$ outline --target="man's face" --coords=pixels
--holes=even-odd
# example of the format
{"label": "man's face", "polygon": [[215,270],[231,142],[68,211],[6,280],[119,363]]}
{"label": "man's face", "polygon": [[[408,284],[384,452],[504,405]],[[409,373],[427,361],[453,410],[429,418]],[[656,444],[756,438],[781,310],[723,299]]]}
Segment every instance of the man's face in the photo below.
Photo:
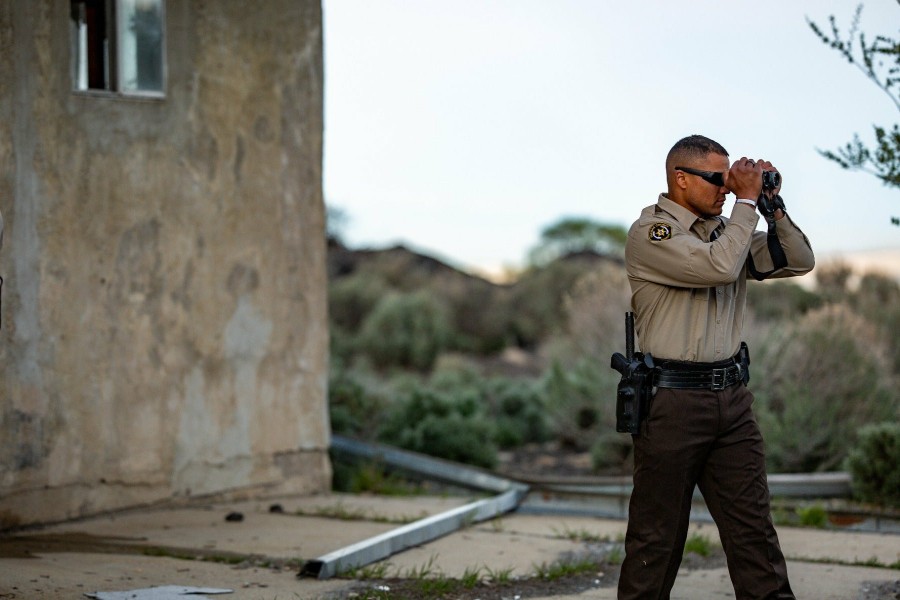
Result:
{"label": "man's face", "polygon": [[[722,214],[726,195],[729,191],[727,187],[716,185],[707,181],[698,175],[683,173],[684,180],[686,187],[684,196],[687,208],[697,216],[708,218]],[[704,171],[725,172],[729,170],[729,161],[727,156],[718,154],[709,154],[701,160],[692,161],[692,164],[682,166]]]}

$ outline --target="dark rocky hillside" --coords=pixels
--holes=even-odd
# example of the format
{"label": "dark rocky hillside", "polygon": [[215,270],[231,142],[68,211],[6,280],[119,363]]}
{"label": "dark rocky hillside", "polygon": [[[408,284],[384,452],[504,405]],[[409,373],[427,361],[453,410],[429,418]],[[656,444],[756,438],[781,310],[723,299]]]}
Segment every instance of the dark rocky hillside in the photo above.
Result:
{"label": "dark rocky hillside", "polygon": [[348,308],[354,315],[347,315],[344,295],[339,291],[356,283],[355,294],[398,292],[405,293],[425,292],[446,305],[454,331],[471,342],[471,351],[484,355],[496,354],[506,348],[535,349],[541,341],[561,327],[563,297],[584,274],[602,265],[622,265],[621,259],[603,256],[590,252],[581,252],[569,255],[546,266],[525,271],[513,284],[498,284],[465,272],[437,259],[414,251],[401,245],[384,249],[350,249],[333,240],[328,249],[328,275],[333,291],[331,305],[333,318],[343,326],[358,327],[375,301],[374,297]]}

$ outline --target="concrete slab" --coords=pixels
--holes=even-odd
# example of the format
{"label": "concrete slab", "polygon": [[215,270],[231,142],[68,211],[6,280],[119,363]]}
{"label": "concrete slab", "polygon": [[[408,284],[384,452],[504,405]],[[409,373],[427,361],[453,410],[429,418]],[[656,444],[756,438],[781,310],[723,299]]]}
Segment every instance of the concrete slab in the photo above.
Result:
{"label": "concrete slab", "polygon": [[[93,536],[127,538],[132,543],[145,546],[169,546],[261,555],[282,559],[309,560],[358,541],[387,531],[402,523],[413,521],[466,503],[466,498],[383,498],[335,494],[331,495],[221,504],[193,508],[151,509],[124,512],[108,516],[50,526],[42,529],[41,534],[88,533]],[[224,517],[231,512],[240,512],[244,519],[239,522],[227,522]],[[284,512],[271,514],[270,507],[277,503]],[[306,515],[331,515],[327,516],[297,516]]]}
{"label": "concrete slab", "polygon": [[[21,534],[33,541],[45,536],[82,536],[89,540],[113,539],[110,546],[51,547],[36,551],[37,558],[15,558],[8,540],[0,540],[0,594],[0,598],[75,598],[86,592],[125,590],[160,585],[187,585],[232,588],[235,592],[222,598],[241,600],[322,598],[349,589],[355,582],[338,579],[323,581],[295,578],[298,563],[338,549],[406,522],[465,504],[472,497],[439,497],[391,498],[364,496],[331,495],[212,505],[203,507],[143,510],[58,525]],[[508,571],[510,575],[526,576],[568,554],[584,552],[606,540],[621,541],[625,531],[625,521],[584,517],[514,514],[476,525],[388,558],[387,575],[394,576],[428,569],[449,577],[459,577],[468,570]],[[900,535],[859,533],[781,527],[779,531],[797,597],[826,599],[855,599],[863,581],[895,581],[900,571],[848,565],[873,558],[885,565],[900,560]],[[725,568],[681,572],[672,597],[695,600],[734,598]],[[187,557],[200,552],[214,558],[218,552],[270,557],[272,568],[259,567],[260,561],[233,566],[211,562],[132,554],[148,546],[182,549]],[[614,589],[600,588],[568,598],[615,598]],[[716,528],[709,523],[694,524],[694,530],[717,541]],[[243,512],[243,522],[225,522],[226,513]],[[284,513],[269,513],[270,505],[279,503]],[[826,561],[832,564],[820,564],[807,561]]]}
{"label": "concrete slab", "polygon": [[851,563],[859,563],[874,560],[883,565],[900,564],[900,535],[865,532],[850,533],[841,531],[800,528],[780,527],[778,531],[780,543],[787,558],[797,560],[810,560]]}
{"label": "concrete slab", "polygon": [[[793,590],[797,598],[821,600],[855,600],[860,597],[860,592],[863,582],[892,582],[898,579],[898,572],[879,569],[790,562],[789,573]],[[720,600],[733,599],[735,595],[726,568],[686,571],[680,573],[671,594],[671,600]],[[576,595],[550,596],[538,597],[530,600],[616,600],[616,588],[596,588]]]}
{"label": "concrete slab", "polygon": [[345,580],[297,580],[295,572],[260,568],[239,568],[215,563],[146,556],[72,553],[55,553],[42,555],[34,559],[0,559],[0,598],[56,600],[71,600],[93,591],[120,591],[164,585],[191,585],[201,587],[211,586],[233,589],[233,593],[215,597],[224,600],[300,599],[313,600],[349,587],[353,582]]}

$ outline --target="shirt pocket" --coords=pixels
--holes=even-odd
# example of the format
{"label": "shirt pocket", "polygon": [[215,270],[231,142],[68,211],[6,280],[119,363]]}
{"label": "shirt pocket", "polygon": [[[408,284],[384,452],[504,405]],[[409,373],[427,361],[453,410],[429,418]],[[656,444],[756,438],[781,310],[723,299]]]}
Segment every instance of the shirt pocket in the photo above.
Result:
{"label": "shirt pocket", "polygon": [[716,288],[711,287],[709,288],[692,288],[690,293],[692,302],[701,302],[709,304],[715,297],[715,292]]}

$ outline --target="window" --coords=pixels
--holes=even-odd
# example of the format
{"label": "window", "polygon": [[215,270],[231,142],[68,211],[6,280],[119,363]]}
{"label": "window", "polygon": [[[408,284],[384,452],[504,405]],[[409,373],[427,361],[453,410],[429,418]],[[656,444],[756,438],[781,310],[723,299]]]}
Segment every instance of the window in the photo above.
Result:
{"label": "window", "polygon": [[74,90],[102,90],[132,95],[146,95],[157,96],[164,93],[165,75],[164,0],[71,0],[73,75]]}

